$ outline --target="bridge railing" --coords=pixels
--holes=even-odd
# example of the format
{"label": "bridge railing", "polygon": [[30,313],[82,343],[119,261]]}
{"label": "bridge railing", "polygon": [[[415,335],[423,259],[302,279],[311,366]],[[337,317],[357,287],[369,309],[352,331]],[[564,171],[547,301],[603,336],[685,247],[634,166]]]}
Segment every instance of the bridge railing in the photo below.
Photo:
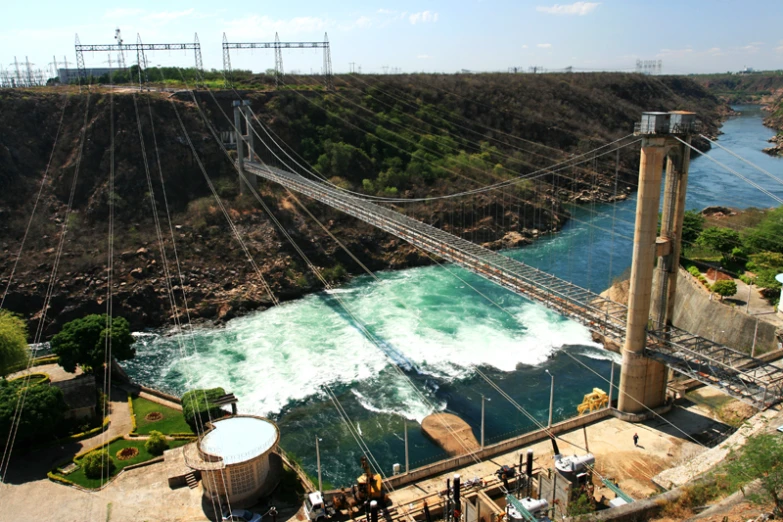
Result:
{"label": "bridge railing", "polygon": [[[465,268],[518,294],[543,304],[553,310],[620,344],[624,342],[628,307],[530,266],[392,210],[286,171],[265,165],[245,162],[246,170],[327,204],[396,236],[424,250]],[[645,353],[650,357],[663,361],[675,370],[759,407],[765,407],[783,398],[783,370],[706,339],[670,326],[662,329],[648,329]]]}

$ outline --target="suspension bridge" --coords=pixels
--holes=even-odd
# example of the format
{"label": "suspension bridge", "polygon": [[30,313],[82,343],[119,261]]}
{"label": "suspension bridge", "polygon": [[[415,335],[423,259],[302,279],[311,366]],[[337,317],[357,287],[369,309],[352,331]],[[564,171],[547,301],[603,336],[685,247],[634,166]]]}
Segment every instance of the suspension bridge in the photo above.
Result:
{"label": "suspension bridge", "polygon": [[[625,342],[628,307],[567,281],[402,214],[294,173],[256,162],[244,161],[244,170],[248,173],[276,183],[346,213],[508,289],[524,297],[539,303],[585,326],[595,333],[620,345]],[[669,325],[647,330],[644,353],[647,357],[664,363],[677,372],[720,390],[727,394],[759,408],[765,408],[779,401],[783,395],[783,370],[728,347]]]}

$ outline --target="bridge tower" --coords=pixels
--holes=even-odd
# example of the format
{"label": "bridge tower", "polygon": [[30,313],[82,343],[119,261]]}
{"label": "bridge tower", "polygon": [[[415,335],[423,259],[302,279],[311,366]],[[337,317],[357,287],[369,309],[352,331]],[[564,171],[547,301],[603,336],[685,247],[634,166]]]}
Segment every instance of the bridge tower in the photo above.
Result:
{"label": "bridge tower", "polygon": [[[622,350],[623,361],[618,402],[618,410],[629,413],[636,413],[662,405],[665,401],[668,373],[667,366],[644,355],[648,328],[663,329],[670,326],[676,290],[690,153],[688,146],[681,142],[689,143],[696,127],[694,113],[677,111],[669,113],[653,112],[644,113],[636,131],[642,138],[635,231],[629,294],[626,340]],[[664,162],[666,169],[660,238],[657,230]]]}
{"label": "bridge tower", "polygon": [[257,176],[253,175],[248,176],[245,170],[244,161],[254,161],[254,137],[252,129],[252,114],[249,100],[236,100],[233,102],[234,114],[234,124],[236,136],[237,157],[237,161],[239,173],[239,185],[241,194],[248,194],[248,183],[253,189],[257,189]]}

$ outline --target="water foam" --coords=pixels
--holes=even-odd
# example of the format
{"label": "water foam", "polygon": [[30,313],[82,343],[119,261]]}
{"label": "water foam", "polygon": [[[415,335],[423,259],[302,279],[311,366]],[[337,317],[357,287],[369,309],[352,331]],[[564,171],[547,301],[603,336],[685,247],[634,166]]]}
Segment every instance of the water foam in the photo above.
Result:
{"label": "water foam", "polygon": [[[379,281],[360,280],[335,291],[351,313],[345,313],[331,295],[317,294],[261,312],[233,320],[220,330],[197,329],[186,334],[186,357],[179,357],[177,338],[144,333],[136,334],[138,359],[127,364],[130,372],[147,384],[180,393],[194,387],[221,387],[238,395],[244,411],[265,415],[278,413],[288,405],[321,394],[325,385],[366,383],[382,389],[383,393],[367,393],[362,386],[351,391],[366,410],[393,414],[419,421],[428,414],[446,407],[446,403],[435,398],[436,385],[427,388],[420,377],[415,385],[428,399],[423,402],[407,380],[389,368],[393,365],[442,381],[471,377],[476,366],[489,366],[508,373],[521,365],[541,365],[557,350],[568,345],[594,346],[587,328],[464,272],[460,275],[502,304],[506,312],[495,307],[438,266],[401,271],[382,273]],[[378,347],[365,337],[359,325],[365,325],[377,339]]]}

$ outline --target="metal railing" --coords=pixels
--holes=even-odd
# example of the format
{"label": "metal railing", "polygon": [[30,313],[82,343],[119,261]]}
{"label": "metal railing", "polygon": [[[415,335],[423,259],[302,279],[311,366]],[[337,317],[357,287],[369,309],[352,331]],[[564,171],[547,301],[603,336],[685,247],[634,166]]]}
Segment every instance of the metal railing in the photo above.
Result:
{"label": "metal railing", "polygon": [[[620,345],[625,341],[627,307],[555,276],[394,211],[278,168],[245,161],[245,171],[279,184],[333,207],[404,240],[426,251],[467,269],[524,297],[537,302],[585,326],[590,330]],[[645,352],[647,356],[664,362],[677,371],[757,407],[766,407],[780,400],[783,395],[783,371],[774,366],[722,345],[673,327],[648,331]]]}

